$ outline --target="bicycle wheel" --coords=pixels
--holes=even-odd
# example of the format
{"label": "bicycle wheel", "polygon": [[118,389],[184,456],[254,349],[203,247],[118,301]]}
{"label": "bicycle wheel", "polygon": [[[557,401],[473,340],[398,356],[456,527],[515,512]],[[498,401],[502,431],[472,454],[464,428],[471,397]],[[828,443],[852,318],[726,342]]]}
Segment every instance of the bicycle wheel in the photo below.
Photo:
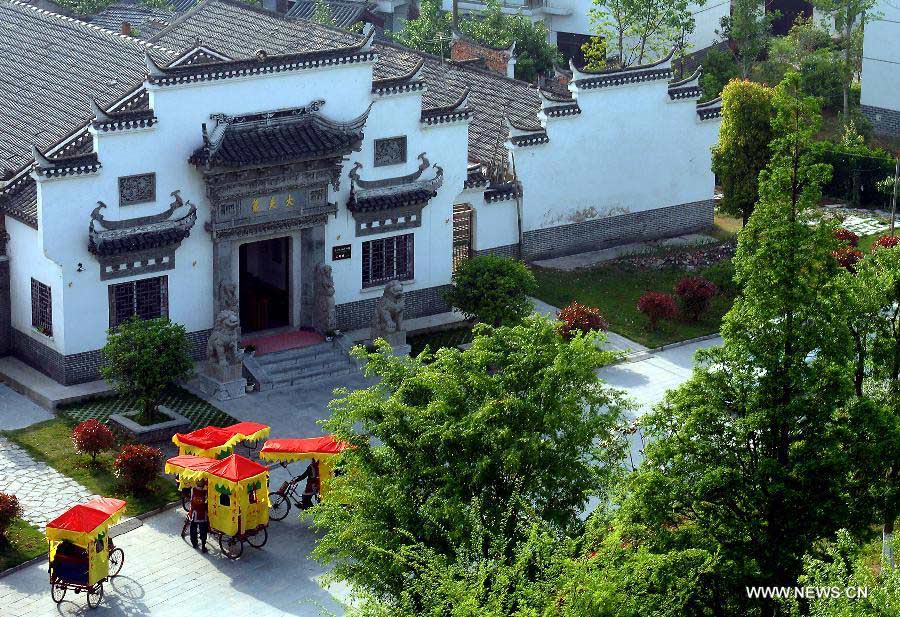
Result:
{"label": "bicycle wheel", "polygon": [[235,560],[241,556],[243,551],[243,542],[237,538],[223,533],[219,538],[219,545],[223,554],[230,559]]}
{"label": "bicycle wheel", "polygon": [[87,603],[90,609],[94,609],[98,607],[103,597],[103,584],[102,582],[88,589],[87,594]]}
{"label": "bicycle wheel", "polygon": [[291,505],[290,501],[283,493],[275,492],[269,493],[270,507],[270,512],[269,519],[278,521],[283,520],[288,515]]}
{"label": "bicycle wheel", "polygon": [[118,547],[109,553],[108,577],[112,578],[118,575],[121,570],[124,563],[124,551]]}
{"label": "bicycle wheel", "polygon": [[247,537],[247,542],[253,547],[259,549],[263,547],[266,543],[268,538],[267,531],[267,527],[262,527],[260,531],[252,535]]}
{"label": "bicycle wheel", "polygon": [[66,594],[67,589],[65,585],[61,583],[57,582],[51,582],[51,596],[55,603],[60,604],[63,600]]}

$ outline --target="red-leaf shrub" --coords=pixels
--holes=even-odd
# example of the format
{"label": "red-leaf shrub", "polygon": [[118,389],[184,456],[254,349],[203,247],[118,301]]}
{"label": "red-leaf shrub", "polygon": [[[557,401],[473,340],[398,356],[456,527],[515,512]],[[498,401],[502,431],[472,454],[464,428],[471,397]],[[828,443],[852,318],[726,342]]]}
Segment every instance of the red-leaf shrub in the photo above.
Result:
{"label": "red-leaf shrub", "polygon": [[850,246],[844,246],[833,252],[832,254],[841,266],[852,272],[857,264],[863,256],[862,252],[857,248]]}
{"label": "red-leaf shrub", "polygon": [[853,246],[857,246],[859,241],[859,236],[856,234],[844,228],[836,228],[833,233],[835,238],[839,241],[847,245]]}
{"label": "red-leaf shrub", "polygon": [[23,512],[20,503],[15,495],[0,492],[0,537],[4,536],[11,523],[14,518],[21,516]]}
{"label": "red-leaf shrub", "polygon": [[80,454],[89,454],[94,462],[98,454],[102,451],[112,449],[115,444],[115,437],[111,430],[103,423],[95,419],[90,419],[76,425],[72,432],[71,438],[76,451]]}
{"label": "red-leaf shrub", "polygon": [[133,492],[139,492],[145,490],[150,483],[158,476],[163,460],[163,454],[160,449],[140,444],[124,445],[114,464],[116,477],[128,488]]}
{"label": "red-leaf shrub", "polygon": [[658,326],[659,319],[669,319],[673,317],[677,314],[677,309],[675,300],[672,295],[660,292],[645,292],[639,299],[637,305],[637,310],[647,316],[650,322],[650,326],[654,331]]}
{"label": "red-leaf shrub", "polygon": [[900,244],[900,237],[896,236],[882,236],[877,239],[874,243],[872,249],[873,251],[879,248],[892,248]]}
{"label": "red-leaf shrub", "polygon": [[700,276],[688,276],[680,280],[675,287],[675,293],[679,298],[684,314],[694,321],[699,320],[700,316],[708,309],[711,300],[715,295],[717,291],[717,286],[710,281]]}
{"label": "red-leaf shrub", "polygon": [[565,339],[570,340],[577,332],[586,333],[590,331],[604,331],[608,330],[609,326],[608,322],[603,318],[598,308],[584,305],[573,300],[570,304],[561,310],[558,315],[558,319],[562,322],[559,329],[560,333]]}

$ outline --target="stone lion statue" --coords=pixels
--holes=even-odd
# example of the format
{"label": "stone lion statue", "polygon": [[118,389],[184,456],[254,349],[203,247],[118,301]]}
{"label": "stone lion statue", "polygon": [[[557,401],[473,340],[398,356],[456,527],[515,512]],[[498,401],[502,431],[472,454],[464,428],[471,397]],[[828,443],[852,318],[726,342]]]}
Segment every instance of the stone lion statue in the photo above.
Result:
{"label": "stone lion statue", "polygon": [[402,284],[396,280],[390,282],[385,286],[382,297],[376,301],[372,325],[372,336],[373,340],[386,334],[403,331],[404,293]]}
{"label": "stone lion statue", "polygon": [[335,289],[331,266],[321,263],[316,265],[315,272],[315,294],[314,317],[316,326],[324,332],[334,331],[336,329],[335,300],[334,301]]}
{"label": "stone lion statue", "polygon": [[216,364],[223,369],[229,366],[243,363],[243,352],[239,345],[240,339],[238,331],[241,324],[236,312],[226,309],[219,312],[216,318],[215,326],[208,340],[207,349],[207,357],[210,364]]}

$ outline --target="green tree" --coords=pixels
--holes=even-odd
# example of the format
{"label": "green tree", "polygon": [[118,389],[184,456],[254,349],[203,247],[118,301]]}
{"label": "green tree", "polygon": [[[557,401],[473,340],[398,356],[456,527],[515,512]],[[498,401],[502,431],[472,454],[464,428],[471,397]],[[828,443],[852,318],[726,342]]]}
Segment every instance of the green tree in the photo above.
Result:
{"label": "green tree", "polygon": [[583,44],[581,48],[585,61],[584,69],[590,71],[600,71],[606,68],[607,64],[607,53],[608,53],[606,41],[602,37],[596,36],[592,36],[589,41]]}
{"label": "green tree", "polygon": [[821,97],[826,108],[833,109],[840,109],[842,88],[841,71],[841,60],[829,33],[812,19],[800,17],[795,23],[786,36],[770,38],[766,62],[759,63],[756,78],[769,83],[777,83],[783,78],[787,71],[793,69],[801,74],[801,86],[808,95]]}
{"label": "green tree", "polygon": [[332,16],[329,4],[324,0],[315,0],[314,15],[313,13],[312,21],[330,27],[338,27]]}
{"label": "green tree", "polygon": [[634,478],[634,493],[640,502],[625,509],[647,529],[663,529],[662,535],[674,536],[693,529],[694,543],[718,555],[726,566],[715,586],[731,590],[730,596],[746,603],[740,614],[774,614],[778,608],[772,600],[749,600],[744,587],[758,585],[793,586],[801,573],[801,556],[818,539],[830,536],[848,520],[845,492],[849,461],[843,445],[850,437],[838,411],[852,398],[846,295],[832,251],[837,247],[830,226],[809,224],[829,171],[810,156],[810,144],[821,123],[816,99],[802,95],[797,73],[790,73],[775,91],[771,160],[759,179],[760,201],[741,234],[735,259],[737,277],[744,290],[722,322],[723,346],[700,354],[694,375],[645,420],[649,436],[646,460]]}
{"label": "green tree", "polygon": [[477,41],[492,47],[507,49],[515,42],[515,78],[533,83],[539,76],[552,70],[553,66],[561,57],[557,48],[548,41],[549,32],[543,21],[533,21],[521,13],[511,14],[504,13],[499,0],[487,0],[485,9],[478,14],[464,18],[460,23],[459,28],[463,33]]}
{"label": "green tree", "polygon": [[[425,550],[445,564],[471,564],[500,555],[508,566],[527,539],[533,522],[558,537],[581,527],[579,515],[591,495],[607,500],[606,487],[620,474],[625,445],[617,430],[621,424],[620,396],[597,379],[596,370],[615,356],[596,347],[597,339],[578,335],[566,342],[557,332],[557,323],[533,315],[516,327],[478,327],[470,350],[442,349],[433,357],[396,358],[385,345],[371,355],[358,348],[355,353],[367,359],[366,374],[381,378],[378,384],[366,389],[340,393],[323,428],[356,447],[343,451],[339,464],[347,472],[332,479],[328,496],[313,512],[315,524],[325,533],[313,555],[334,567],[334,576],[393,608],[407,602],[420,608],[425,600],[410,582],[420,574],[408,561]],[[490,530],[498,541],[481,541],[480,530]]]}
{"label": "green tree", "polygon": [[193,372],[194,366],[190,356],[191,346],[183,325],[173,323],[164,318],[144,320],[134,317],[109,331],[107,342],[102,351],[103,363],[100,368],[101,375],[111,383],[119,394],[136,400],[145,419],[149,420],[157,409],[167,387],[174,382],[189,378]]}
{"label": "green tree", "polygon": [[594,5],[589,12],[593,34],[615,43],[615,52],[619,65],[623,67],[644,63],[665,55],[682,41],[685,34],[693,31],[694,21],[688,0],[593,0]]}
{"label": "green tree", "polygon": [[770,144],[772,140],[773,90],[763,85],[748,81],[734,80],[727,84],[722,92],[722,121],[717,144],[713,149],[712,162],[713,169],[723,190],[723,196],[719,206],[721,211],[741,218],[745,226],[758,200],[759,174],[767,165],[771,155]]}
{"label": "green tree", "polygon": [[475,257],[462,261],[452,276],[452,284],[445,294],[446,301],[470,318],[474,318],[483,323],[496,326],[515,323],[534,310],[528,297],[536,290],[537,285],[533,275],[523,262],[502,256],[489,254]]}
{"label": "green tree", "polygon": [[721,18],[721,28],[718,32],[722,39],[729,42],[730,47],[739,67],[741,78],[750,78],[752,66],[766,49],[771,35],[772,23],[779,15],[778,11],[767,12],[762,4],[754,0],[734,0],[731,4],[731,15]]}
{"label": "green tree", "polygon": [[720,96],[725,86],[733,79],[739,76],[738,66],[732,54],[712,47],[707,53],[703,63],[703,68],[700,80],[702,91],[701,101],[706,102]]}
{"label": "green tree", "polygon": [[862,59],[862,36],[865,23],[877,14],[875,10],[879,0],[812,0],[812,5],[833,21],[835,28],[840,35],[839,45],[843,56],[841,75],[843,85],[842,94],[842,101],[843,117],[845,122],[850,121],[850,88],[855,76],[861,71]]}
{"label": "green tree", "polygon": [[419,7],[419,14],[417,18],[405,22],[402,30],[389,34],[394,40],[408,47],[449,58],[449,44],[451,40],[451,21],[450,14],[442,10],[440,0],[422,0]]}

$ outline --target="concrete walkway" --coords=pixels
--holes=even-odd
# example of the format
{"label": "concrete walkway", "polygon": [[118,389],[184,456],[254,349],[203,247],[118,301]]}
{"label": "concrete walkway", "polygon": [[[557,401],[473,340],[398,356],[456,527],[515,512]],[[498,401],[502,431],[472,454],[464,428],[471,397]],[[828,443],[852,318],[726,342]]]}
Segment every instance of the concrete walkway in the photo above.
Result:
{"label": "concrete walkway", "polygon": [[[33,460],[27,452],[4,437],[0,437],[0,491],[17,497],[24,511],[23,519],[35,526],[43,529],[47,523],[61,514],[73,504],[87,500],[93,496],[86,488],[42,462]],[[1,598],[0,606],[4,606]]]}
{"label": "concrete walkway", "polygon": [[22,395],[16,392],[4,384],[0,384],[0,430],[13,430],[23,428],[42,421],[52,419],[54,415]]}
{"label": "concrete walkway", "polygon": [[[602,349],[625,352],[643,352],[649,350],[646,346],[626,338],[614,332],[610,331],[606,333],[606,340],[601,346]],[[538,299],[532,297],[530,300],[537,313],[555,320],[560,309]]]}

